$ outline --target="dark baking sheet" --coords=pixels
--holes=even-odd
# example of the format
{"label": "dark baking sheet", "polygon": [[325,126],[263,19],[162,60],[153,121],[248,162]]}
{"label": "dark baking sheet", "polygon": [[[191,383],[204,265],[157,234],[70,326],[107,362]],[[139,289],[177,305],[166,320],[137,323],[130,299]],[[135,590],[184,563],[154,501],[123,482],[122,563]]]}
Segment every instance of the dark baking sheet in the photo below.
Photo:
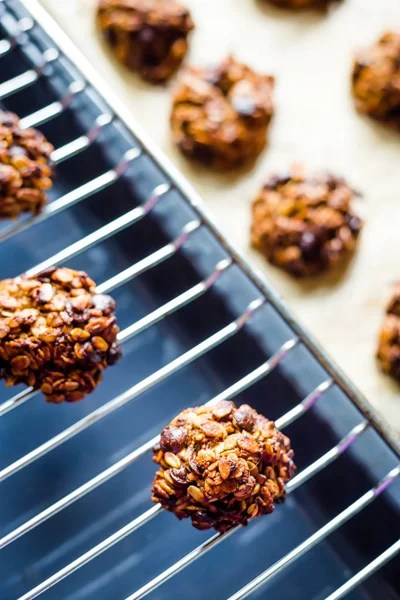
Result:
{"label": "dark baking sheet", "polygon": [[[171,376],[124,407],[0,484],[0,533],[1,537],[151,438],[182,408],[205,402],[264,362],[286,341],[297,335],[270,303],[258,310],[243,330],[200,359]],[[400,460],[394,450],[372,426],[344,455],[293,494],[272,516],[256,521],[227,540],[150,595],[153,599],[219,599],[228,597],[318,529],[380,480]],[[124,359],[106,373],[100,389],[77,405],[47,406],[40,395],[0,419],[0,470],[237,318],[261,292],[239,265],[234,266],[201,298],[124,344]],[[0,599],[15,600],[150,507],[150,487],[155,468],[147,455],[113,479],[0,552]],[[321,600],[400,537],[400,481],[396,482],[374,503],[254,594],[253,598]],[[168,514],[163,514],[44,594],[45,599],[123,599],[209,537]],[[0,277],[16,276],[144,201],[166,177],[150,157],[143,155],[108,189],[0,245]],[[120,325],[124,328],[209,275],[227,254],[226,247],[205,224],[174,257],[115,291]],[[116,236],[69,261],[66,265],[86,270],[99,284],[174,239],[198,214],[179,190],[173,190],[160,200],[149,216]],[[363,419],[363,414],[337,385],[324,394],[312,410],[286,429],[295,449],[299,472],[327,451]],[[247,402],[273,419],[281,416],[328,377],[327,372],[303,344],[294,349],[274,371],[238,397],[237,402]],[[138,144],[123,124],[116,120],[87,151],[59,166],[51,200],[56,198],[116,165],[127,149]],[[81,76],[65,57],[47,70],[48,74],[28,89],[6,99],[2,106],[25,116],[66,94],[68,83]],[[95,90],[89,89],[74,100],[69,110],[40,128],[57,147],[85,133],[107,106]],[[1,59],[0,83],[29,68],[33,61],[40,61],[41,51],[55,43],[36,26],[27,44]],[[399,557],[348,596],[351,600],[400,598]],[[10,33],[17,16],[26,14],[17,1],[2,2],[1,24],[4,34]],[[0,402],[13,394],[1,387]]]}

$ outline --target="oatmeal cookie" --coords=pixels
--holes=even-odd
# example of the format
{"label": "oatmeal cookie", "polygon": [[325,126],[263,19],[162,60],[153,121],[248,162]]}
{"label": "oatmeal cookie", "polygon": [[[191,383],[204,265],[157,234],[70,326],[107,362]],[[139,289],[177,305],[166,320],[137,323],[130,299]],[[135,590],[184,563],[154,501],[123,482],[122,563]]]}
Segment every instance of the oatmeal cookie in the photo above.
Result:
{"label": "oatmeal cookie", "polygon": [[352,90],[355,100],[356,107],[359,112],[367,114],[376,119],[386,121],[396,126],[400,126],[400,34],[389,32],[383,35],[375,44],[359,52],[354,61],[352,76]]}
{"label": "oatmeal cookie", "polygon": [[96,294],[94,282],[83,272],[65,268],[51,268],[35,276],[26,276],[0,281],[0,377],[6,380],[7,387],[23,383],[42,391],[49,403],[76,402],[94,390],[101,380],[103,370],[117,361],[120,356],[120,350],[117,338],[118,329],[116,322],[114,300],[109,296]]}
{"label": "oatmeal cookie", "polygon": [[110,45],[117,59],[139,74],[144,79],[153,83],[163,82],[168,79],[181,63],[188,49],[187,36],[194,27],[193,21],[187,8],[176,0],[99,0],[97,19],[99,27]]}
{"label": "oatmeal cookie", "polygon": [[400,282],[395,287],[392,298],[386,310],[386,314],[384,320],[380,333],[378,342],[377,357],[383,371],[391,375],[400,382]]}
{"label": "oatmeal cookie", "polygon": [[154,449],[153,460],[161,466],[155,477],[152,490],[152,499],[181,519],[191,517],[193,526],[202,530],[214,528],[221,533],[236,525],[246,525],[249,520],[273,511],[275,503],[282,502],[285,497],[285,483],[294,475],[295,467],[289,439],[280,432],[273,423],[246,404],[237,408],[233,402],[222,401],[212,406],[204,406],[183,410],[162,432],[160,442]]}
{"label": "oatmeal cookie", "polygon": [[269,0],[269,2],[283,8],[298,10],[303,9],[313,8],[321,10],[327,9],[329,5],[335,2],[337,3],[342,0]]}
{"label": "oatmeal cookie", "polygon": [[17,115],[10,112],[0,111],[0,218],[16,218],[22,213],[29,212],[35,215],[40,213],[47,200],[47,190],[52,187],[52,170],[50,164],[50,156],[54,148],[37,129],[21,129],[19,125],[20,121]]}
{"label": "oatmeal cookie", "polygon": [[253,203],[252,211],[251,244],[257,249],[272,263],[297,276],[315,275],[327,269],[345,254],[354,250],[362,225],[362,220],[351,212],[351,203],[356,194],[343,179],[329,174],[321,174],[306,176],[303,167],[293,167],[290,173],[270,177]]}
{"label": "oatmeal cookie", "polygon": [[224,170],[239,167],[255,159],[265,147],[267,139],[267,130],[273,115],[272,92],[275,78],[257,74],[244,64],[237,62],[233,57],[229,57],[215,68],[189,67],[183,70],[173,96],[173,104],[171,116],[171,126],[173,139],[179,149],[187,156],[201,161],[211,167]]}

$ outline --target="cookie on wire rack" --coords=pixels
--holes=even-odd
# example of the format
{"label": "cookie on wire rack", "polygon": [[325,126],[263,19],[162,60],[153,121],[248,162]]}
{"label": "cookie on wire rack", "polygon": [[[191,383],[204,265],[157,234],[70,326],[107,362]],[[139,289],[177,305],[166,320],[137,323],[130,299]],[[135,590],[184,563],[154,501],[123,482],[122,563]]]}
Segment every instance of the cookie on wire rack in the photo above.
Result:
{"label": "cookie on wire rack", "polygon": [[0,218],[16,218],[22,213],[29,213],[36,215],[41,212],[47,200],[47,192],[52,186],[52,170],[50,157],[54,148],[39,131],[33,128],[21,129],[18,116],[10,112],[0,111]]}
{"label": "cookie on wire rack", "polygon": [[103,371],[118,360],[121,354],[117,336],[119,330],[116,323],[114,300],[109,296],[96,293],[95,284],[85,272],[53,267],[35,276],[26,276],[0,281],[0,375],[8,387],[22,383],[42,391],[49,403],[73,402],[78,401],[95,389],[101,380]]}
{"label": "cookie on wire rack", "polygon": [[272,422],[247,405],[236,407],[233,402],[222,401],[211,406],[202,406],[183,410],[161,433],[160,443],[154,448],[153,459],[160,467],[154,479],[152,491],[153,502],[160,503],[167,510],[175,514],[179,519],[190,518],[194,527],[201,530],[213,528],[221,533],[237,525],[246,525],[249,520],[273,512],[275,504],[285,500],[285,483],[293,476],[295,468],[290,440],[279,431]]}

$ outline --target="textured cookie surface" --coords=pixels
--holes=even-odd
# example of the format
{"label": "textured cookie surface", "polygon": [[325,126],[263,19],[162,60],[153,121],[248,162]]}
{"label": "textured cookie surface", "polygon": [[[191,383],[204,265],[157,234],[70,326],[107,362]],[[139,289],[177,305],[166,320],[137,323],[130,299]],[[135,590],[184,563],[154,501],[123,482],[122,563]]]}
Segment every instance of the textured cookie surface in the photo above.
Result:
{"label": "textured cookie surface", "polygon": [[383,371],[391,375],[400,382],[400,284],[396,284],[392,298],[386,310],[386,313],[380,333],[379,338],[377,352],[377,357]]}
{"label": "textured cookie surface", "polygon": [[155,477],[152,490],[153,502],[160,502],[165,509],[175,514],[179,519],[190,518],[195,527],[202,530],[213,528],[222,532],[236,525],[246,525],[249,520],[274,511],[274,503],[283,501],[285,497],[285,484],[293,475],[295,468],[289,439],[280,432],[273,423],[245,404],[237,408],[233,402],[223,401],[211,406],[203,406],[184,410],[162,431],[160,443],[154,448],[153,460],[161,466]]}
{"label": "textured cookie surface", "polygon": [[189,10],[176,0],[100,0],[97,15],[98,24],[118,60],[137,72],[146,80],[155,83],[164,81],[169,78],[181,63],[188,49],[187,36],[194,26]]}
{"label": "textured cookie surface", "polygon": [[251,241],[253,246],[261,252],[269,261],[296,276],[315,275],[327,269],[344,255],[354,250],[362,225],[362,220],[352,213],[351,204],[356,194],[343,179],[327,174],[306,175],[302,167],[293,167],[290,173],[270,177],[253,203],[252,212]]}
{"label": "textured cookie surface", "polygon": [[241,166],[255,159],[266,145],[267,130],[273,114],[272,93],[274,82],[273,77],[257,74],[245,65],[236,61],[230,56],[216,68],[187,67],[183,70],[174,93],[171,117],[171,128],[174,141],[179,149],[187,156],[201,161],[211,167],[218,169],[230,169]]}
{"label": "textured cookie surface", "polygon": [[24,277],[0,281],[0,374],[8,386],[24,383],[42,391],[48,402],[57,403],[78,401],[96,388],[106,367],[116,362],[121,355],[117,337],[118,329],[114,315],[115,303],[110,296],[96,294],[94,282],[84,273],[65,268],[53,268],[33,277]]}
{"label": "textured cookie surface", "polygon": [[313,8],[322,10],[327,8],[331,4],[336,3],[341,0],[269,0],[269,2],[283,8],[298,10],[302,9]]}
{"label": "textured cookie surface", "polygon": [[16,218],[22,213],[29,212],[33,214],[40,213],[47,199],[47,190],[52,187],[52,171],[50,165],[50,155],[54,148],[39,131],[32,129],[20,129],[20,119],[13,113],[0,111],[0,218]]}
{"label": "textured cookie surface", "polygon": [[352,89],[357,109],[361,112],[367,114],[376,119],[387,121],[396,126],[400,126],[400,34],[389,32],[381,37],[377,43],[359,52],[354,61],[352,77]]}

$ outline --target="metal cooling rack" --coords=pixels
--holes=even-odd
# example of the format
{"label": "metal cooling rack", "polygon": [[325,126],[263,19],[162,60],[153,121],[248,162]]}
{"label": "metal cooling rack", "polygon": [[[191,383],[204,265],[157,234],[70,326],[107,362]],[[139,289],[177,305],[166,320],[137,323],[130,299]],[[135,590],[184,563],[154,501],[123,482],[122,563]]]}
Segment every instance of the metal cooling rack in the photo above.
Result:
{"label": "metal cooling rack", "polygon": [[[41,126],[56,148],[52,157],[60,175],[49,203],[41,215],[5,225],[0,229],[2,275],[16,275],[20,269],[34,274],[52,265],[69,263],[78,256],[92,276],[111,274],[98,288],[98,292],[120,292],[127,324],[118,336],[127,354],[123,370],[111,369],[98,392],[98,408],[88,398],[77,407],[56,407],[57,413],[43,403],[34,389],[25,389],[0,404],[2,455],[8,460],[0,469],[0,511],[5,515],[0,524],[0,596],[2,600],[44,598],[105,598],[135,600],[142,598],[224,598],[238,600],[248,597],[315,600],[400,598],[399,563],[400,464],[398,440],[290,314],[282,301],[221,235],[191,188],[152,144],[36,1],[0,1],[2,37],[0,41],[0,99],[5,107],[23,114],[22,127]],[[267,396],[279,399],[278,406],[271,404],[263,411],[291,435],[301,469],[287,487],[288,501],[270,517],[222,534],[209,535],[198,545],[200,534],[149,503],[149,488],[140,483],[133,491],[136,504],[118,505],[117,497],[136,475],[126,478],[101,500],[100,492],[148,455],[159,437],[155,433],[179,410],[170,398],[184,386],[187,404],[233,399],[265,404]],[[131,409],[134,400],[152,391],[161,418],[151,408],[144,434],[140,427],[131,440],[123,442],[124,423],[141,418],[138,409],[121,419],[119,409]],[[132,322],[132,288],[147,277],[138,289],[146,307],[153,308],[154,287],[180,291]],[[100,440],[113,449],[103,460],[105,467],[81,482],[87,471],[84,459],[74,470],[71,457],[88,456],[95,469],[97,457],[87,446]],[[159,351],[159,367],[132,384],[130,371],[140,364],[139,375]],[[58,464],[66,478],[51,489],[48,471],[56,480]],[[71,545],[56,553],[69,527],[73,532]],[[106,561],[90,570],[99,558],[112,556],[111,548],[118,555],[113,566]],[[200,363],[203,375],[191,370],[186,381],[173,379]],[[179,337],[172,360],[164,361],[174,337]],[[151,352],[138,343],[143,333],[149,336]],[[232,364],[228,374],[224,349],[229,344]],[[124,545],[134,532],[141,536],[138,544]],[[60,524],[54,520],[72,507],[73,513]],[[149,482],[153,471],[147,462],[141,470]],[[108,437],[107,422],[116,416],[119,420]],[[54,414],[59,423],[68,425],[53,434]],[[109,191],[126,200],[106,202]],[[83,235],[63,248],[63,242],[81,231]],[[93,512],[95,531],[84,529]],[[131,514],[136,516],[118,528],[114,525]],[[96,438],[90,432],[101,422],[103,428]],[[43,441],[31,447],[37,429]],[[13,431],[23,432],[21,441],[15,442]],[[138,245],[146,252],[135,261]],[[198,325],[196,344],[193,332],[187,332]],[[111,446],[120,435],[121,446]],[[81,527],[85,534],[84,544],[79,536]],[[204,394],[219,386],[219,393]],[[221,568],[226,569],[221,588]],[[223,322],[214,332],[209,328]],[[73,209],[74,220],[67,219]]]}

